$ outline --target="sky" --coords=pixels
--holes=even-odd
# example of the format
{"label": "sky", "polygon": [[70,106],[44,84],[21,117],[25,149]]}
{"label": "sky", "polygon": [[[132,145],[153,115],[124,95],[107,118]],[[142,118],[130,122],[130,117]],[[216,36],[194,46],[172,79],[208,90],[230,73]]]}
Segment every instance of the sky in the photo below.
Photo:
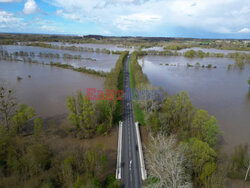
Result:
{"label": "sky", "polygon": [[139,36],[162,37],[181,37],[204,38],[227,38],[250,39],[250,0],[0,0],[0,32],[23,33],[67,34],[76,35],[85,35],[92,34],[112,36]]}

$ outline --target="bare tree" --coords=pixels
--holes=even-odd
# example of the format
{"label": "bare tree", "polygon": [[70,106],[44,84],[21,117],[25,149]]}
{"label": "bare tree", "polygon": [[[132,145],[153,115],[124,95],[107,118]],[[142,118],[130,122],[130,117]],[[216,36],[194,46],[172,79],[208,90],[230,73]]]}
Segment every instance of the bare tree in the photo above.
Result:
{"label": "bare tree", "polygon": [[143,107],[144,111],[147,112],[151,113],[152,112],[159,109],[161,104],[161,93],[159,93],[160,89],[161,88],[154,88],[151,84],[147,83],[148,84],[138,84],[138,87],[137,87],[140,91],[140,96],[138,102],[141,107]]}
{"label": "bare tree", "polygon": [[9,129],[9,122],[10,118],[15,110],[17,105],[17,101],[15,97],[14,96],[13,90],[9,89],[6,85],[5,83],[1,83],[0,86],[0,118],[4,123],[5,128],[8,129]]}
{"label": "bare tree", "polygon": [[148,186],[149,187],[156,187],[163,188],[161,187],[182,188],[188,188],[193,186],[190,182],[190,177],[185,171],[185,166],[184,168],[185,160],[185,155],[184,157],[185,149],[182,147],[177,145],[177,142],[174,136],[167,137],[161,134],[159,134],[154,137],[150,134],[151,140],[150,139],[151,144],[147,149],[146,162],[146,166],[148,170],[150,175],[157,178],[158,180],[157,182]]}

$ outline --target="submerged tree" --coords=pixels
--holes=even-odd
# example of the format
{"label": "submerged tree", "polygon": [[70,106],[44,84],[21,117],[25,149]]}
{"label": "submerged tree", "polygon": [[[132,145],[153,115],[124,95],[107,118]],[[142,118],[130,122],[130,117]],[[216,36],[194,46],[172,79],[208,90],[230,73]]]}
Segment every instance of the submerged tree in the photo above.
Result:
{"label": "submerged tree", "polygon": [[248,146],[247,144],[245,145],[240,144],[234,148],[234,152],[232,154],[229,167],[229,177],[235,178],[239,178],[243,179],[246,175],[246,173],[248,170],[250,163],[250,155],[248,150]]}

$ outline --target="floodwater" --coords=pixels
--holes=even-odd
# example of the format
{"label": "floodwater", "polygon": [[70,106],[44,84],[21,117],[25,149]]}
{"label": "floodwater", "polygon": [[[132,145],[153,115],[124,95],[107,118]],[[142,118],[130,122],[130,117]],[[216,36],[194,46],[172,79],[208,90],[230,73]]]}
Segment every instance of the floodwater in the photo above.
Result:
{"label": "floodwater", "polygon": [[[193,50],[198,51],[200,50],[206,53],[208,52],[211,53],[221,53],[225,55],[230,54],[228,53],[233,53],[238,52],[243,53],[250,54],[250,51],[246,51],[232,50],[225,50],[213,48],[205,48],[197,47],[193,47],[191,48],[187,48],[179,50],[176,51],[180,53],[185,53],[186,51]],[[152,50],[159,51],[165,51],[164,47],[156,46],[155,47],[147,48],[143,48],[142,51],[148,51]],[[174,50],[170,50],[166,49],[167,51],[171,51],[174,52]]]}
{"label": "floodwater", "polygon": [[107,49],[113,51],[129,51],[135,48],[133,47],[129,48],[122,45],[108,44],[102,44],[86,43],[78,43],[80,44],[75,43],[71,43],[55,42],[50,42],[49,44],[61,46],[71,46],[80,47],[93,48],[94,50],[98,49],[102,50],[100,49]]}
{"label": "floodwater", "polygon": [[[50,49],[46,48],[28,46],[10,45],[3,45],[2,48],[9,53],[19,52],[21,51],[31,53],[29,52],[34,52],[35,56],[31,59],[46,63],[50,63],[51,61],[55,62],[59,62],[63,64],[69,64],[74,66],[75,67],[84,67],[95,70],[100,71],[108,72],[114,67],[116,62],[119,57],[119,55],[113,54],[97,53],[93,52],[84,52],[65,50]],[[60,58],[55,58],[39,57],[40,52],[44,53],[48,53],[59,54]],[[81,55],[82,59],[64,59],[63,56],[64,53],[74,55]]]}
{"label": "floodwater", "polygon": [[[75,94],[77,90],[82,91],[85,95],[86,91],[86,88],[92,88],[103,89],[104,85],[104,79],[96,76],[80,73],[65,69],[55,67],[51,67],[47,65],[36,64],[32,64],[19,62],[12,62],[0,61],[0,81],[5,82],[11,87],[9,88],[14,88],[15,94],[19,102],[24,103],[35,108],[37,115],[43,117],[49,117],[63,114],[68,112],[67,107],[67,96],[71,96],[74,91]],[[19,81],[17,80],[17,76],[24,78]],[[28,78],[28,75],[31,75],[31,78]]]}
{"label": "floodwater", "polygon": [[179,50],[178,52],[184,53],[185,52],[190,50],[194,50],[196,51],[201,50],[206,53],[208,52],[211,53],[222,53],[226,55],[226,54],[231,53],[239,52],[242,53],[248,53],[249,55],[250,51],[246,51],[230,50],[224,50],[212,48],[206,48],[192,47],[193,48],[188,48]]}
{"label": "floodwater", "polygon": [[[195,105],[199,108],[207,110],[212,115],[216,117],[223,132],[223,148],[227,151],[231,152],[233,147],[241,143],[246,143],[250,144],[250,91],[248,83],[248,78],[250,75],[250,66],[247,64],[244,70],[240,70],[234,67],[230,70],[227,70],[227,64],[233,64],[233,60],[226,58],[204,58],[202,59],[198,58],[190,59],[183,57],[170,57],[150,56],[146,56],[138,62],[142,65],[143,71],[148,77],[151,82],[154,86],[160,86],[167,91],[168,94],[173,95],[183,90],[187,92]],[[196,62],[200,62],[200,66],[209,64],[216,65],[217,68],[186,67],[186,64],[189,63],[194,65]],[[170,66],[166,66],[167,62]]]}

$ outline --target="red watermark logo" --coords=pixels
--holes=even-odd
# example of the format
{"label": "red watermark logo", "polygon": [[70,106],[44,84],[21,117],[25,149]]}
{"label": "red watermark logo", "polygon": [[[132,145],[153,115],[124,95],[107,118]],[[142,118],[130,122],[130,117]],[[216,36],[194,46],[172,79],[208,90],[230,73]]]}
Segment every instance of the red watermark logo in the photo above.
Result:
{"label": "red watermark logo", "polygon": [[90,100],[123,100],[123,94],[124,94],[123,90],[106,90],[104,93],[103,90],[96,90],[96,88],[87,88],[87,99]]}
{"label": "red watermark logo", "polygon": [[87,99],[90,100],[132,100],[162,100],[163,98],[162,91],[160,90],[143,90],[129,89],[125,92],[122,90],[107,90],[104,92],[103,90],[99,90],[95,88],[87,88]]}

